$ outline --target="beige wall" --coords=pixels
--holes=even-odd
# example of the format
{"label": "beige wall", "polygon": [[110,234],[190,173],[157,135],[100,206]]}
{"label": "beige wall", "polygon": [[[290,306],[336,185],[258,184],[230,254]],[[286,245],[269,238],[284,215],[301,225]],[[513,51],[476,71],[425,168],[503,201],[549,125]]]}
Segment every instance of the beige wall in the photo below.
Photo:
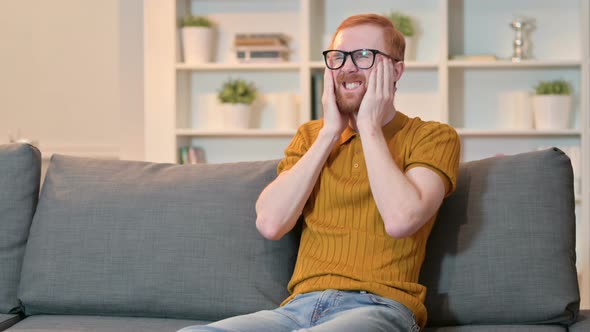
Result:
{"label": "beige wall", "polygon": [[143,159],[143,81],[142,0],[28,0],[1,0],[0,7],[0,143],[6,143],[10,134],[37,140],[42,150],[88,154],[116,155],[126,159]]}

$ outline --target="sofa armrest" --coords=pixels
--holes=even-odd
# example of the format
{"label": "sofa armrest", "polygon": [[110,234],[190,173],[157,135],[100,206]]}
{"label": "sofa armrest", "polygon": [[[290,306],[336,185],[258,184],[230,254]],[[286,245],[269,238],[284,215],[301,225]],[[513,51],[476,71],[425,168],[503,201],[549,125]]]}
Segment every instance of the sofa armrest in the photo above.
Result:
{"label": "sofa armrest", "polygon": [[577,322],[569,327],[569,331],[574,332],[579,332],[590,331],[590,310],[581,310],[578,315],[578,317]]}

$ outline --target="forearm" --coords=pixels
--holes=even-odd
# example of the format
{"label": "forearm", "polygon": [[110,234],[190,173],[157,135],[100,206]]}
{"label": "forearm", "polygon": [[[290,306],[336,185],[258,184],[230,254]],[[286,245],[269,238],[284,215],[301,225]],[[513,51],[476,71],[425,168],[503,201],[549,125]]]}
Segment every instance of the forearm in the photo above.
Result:
{"label": "forearm", "polygon": [[404,237],[415,232],[416,228],[425,217],[419,190],[393,160],[380,127],[375,129],[365,130],[361,135],[364,154],[371,190],[377,207],[384,222],[387,233],[396,238]]}
{"label": "forearm", "polygon": [[328,133],[322,129],[316,140],[302,158],[290,169],[282,173],[270,184],[263,190],[256,204],[257,219],[256,225],[260,233],[268,239],[279,239],[293,228],[299,216],[316,183],[322,168],[340,135]]}

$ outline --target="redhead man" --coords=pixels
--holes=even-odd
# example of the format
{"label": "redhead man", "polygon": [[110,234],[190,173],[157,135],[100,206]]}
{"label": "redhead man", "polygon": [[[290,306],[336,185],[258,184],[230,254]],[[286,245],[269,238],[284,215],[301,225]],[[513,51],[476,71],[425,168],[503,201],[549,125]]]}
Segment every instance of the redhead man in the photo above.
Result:
{"label": "redhead man", "polygon": [[394,108],[396,84],[404,72],[404,39],[387,18],[371,13],[346,18],[337,29],[329,49],[323,52],[326,68],[324,73],[323,118],[303,124],[285,151],[285,156],[278,166],[278,177],[263,190],[256,204],[257,215],[256,226],[263,236],[272,240],[279,239],[294,227],[300,215],[304,216],[300,246],[296,264],[288,289],[291,294],[279,308],[231,318],[205,326],[193,326],[180,331],[241,331],[245,332],[278,331],[418,331],[426,325],[427,313],[424,304],[426,288],[418,283],[420,269],[424,260],[426,243],[442,200],[455,190],[460,153],[460,141],[454,129],[444,124],[409,117]]}

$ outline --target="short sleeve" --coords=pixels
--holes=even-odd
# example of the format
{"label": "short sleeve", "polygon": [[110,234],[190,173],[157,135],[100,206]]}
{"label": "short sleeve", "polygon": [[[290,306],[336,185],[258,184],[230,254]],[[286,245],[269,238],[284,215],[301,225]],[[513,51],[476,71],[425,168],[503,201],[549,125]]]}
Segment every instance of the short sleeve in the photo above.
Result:
{"label": "short sleeve", "polygon": [[292,168],[303,156],[307,152],[310,147],[309,138],[307,133],[306,135],[305,127],[300,127],[288,146],[285,150],[285,156],[279,163],[277,167],[277,174],[281,173]]}
{"label": "short sleeve", "polygon": [[418,166],[429,168],[440,175],[445,184],[446,192],[445,196],[450,195],[456,188],[461,150],[461,146],[460,139],[455,129],[448,125],[435,122],[427,122],[414,133],[410,149],[409,156],[406,160],[405,171]]}

